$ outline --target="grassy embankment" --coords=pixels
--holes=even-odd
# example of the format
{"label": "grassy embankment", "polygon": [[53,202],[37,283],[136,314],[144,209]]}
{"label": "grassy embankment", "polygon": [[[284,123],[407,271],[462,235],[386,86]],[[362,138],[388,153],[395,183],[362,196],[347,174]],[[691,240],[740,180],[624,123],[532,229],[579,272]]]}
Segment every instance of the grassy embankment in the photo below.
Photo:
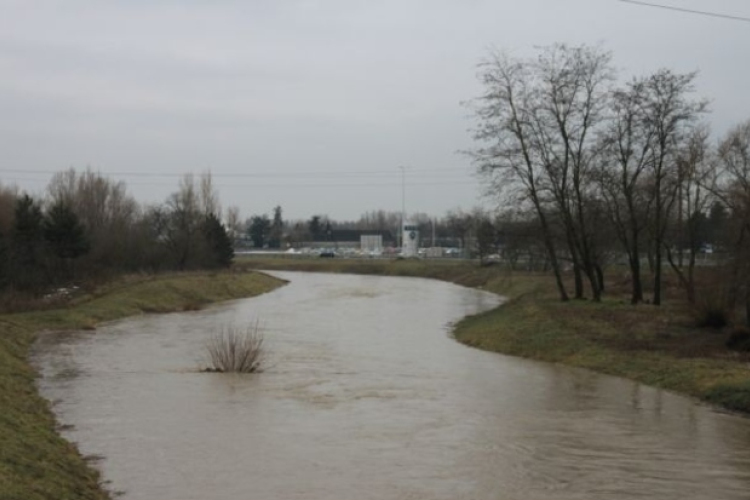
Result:
{"label": "grassy embankment", "polygon": [[616,274],[610,276],[606,298],[600,303],[585,301],[560,302],[550,276],[507,272],[499,267],[480,268],[475,264],[457,262],[364,260],[244,258],[239,265],[257,268],[413,276],[440,279],[471,287],[478,287],[506,296],[508,300],[502,307],[465,319],[456,326],[455,335],[460,342],[486,350],[575,366],[639,381],[649,385],[683,393],[729,409],[750,413],[750,355],[728,351],[724,345],[728,333],[710,329],[695,327],[695,319],[683,298],[683,291],[673,286],[668,289],[668,298],[662,307],[629,304],[625,281],[615,282]]}
{"label": "grassy embankment", "polygon": [[98,323],[149,312],[166,312],[197,309],[208,303],[257,295],[279,286],[281,282],[267,276],[254,273],[220,273],[212,275],[198,273],[151,277],[132,277],[75,298],[63,308],[0,316],[0,500],[83,499],[104,499],[109,497],[102,487],[98,473],[88,466],[87,459],[79,454],[76,448],[58,435],[55,421],[48,402],[39,395],[34,382],[36,374],[28,362],[29,351],[37,333],[42,330],[93,329]]}

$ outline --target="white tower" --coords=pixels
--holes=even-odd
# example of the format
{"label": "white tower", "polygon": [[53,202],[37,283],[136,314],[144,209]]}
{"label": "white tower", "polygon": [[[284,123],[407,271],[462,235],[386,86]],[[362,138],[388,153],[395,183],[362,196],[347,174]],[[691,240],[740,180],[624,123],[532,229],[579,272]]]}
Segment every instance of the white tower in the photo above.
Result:
{"label": "white tower", "polygon": [[402,251],[401,255],[404,257],[418,257],[419,239],[419,233],[418,226],[404,221],[402,229]]}

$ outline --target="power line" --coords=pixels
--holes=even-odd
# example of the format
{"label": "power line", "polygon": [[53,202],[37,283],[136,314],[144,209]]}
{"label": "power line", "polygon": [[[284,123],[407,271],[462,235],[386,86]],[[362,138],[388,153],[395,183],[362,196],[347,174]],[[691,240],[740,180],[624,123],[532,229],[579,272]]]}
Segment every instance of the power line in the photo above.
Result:
{"label": "power line", "polygon": [[[328,188],[389,188],[401,186],[401,182],[371,182],[363,181],[356,183],[274,183],[240,184],[234,183],[230,184],[226,184],[219,182],[213,185],[218,188],[264,189],[275,189],[273,188],[290,189],[301,188],[305,189]],[[405,185],[412,187],[465,185],[474,185],[474,182],[462,180],[454,181],[420,181],[410,182]],[[165,182],[154,182],[137,181],[127,183],[128,186],[174,186],[174,184]],[[43,179],[16,177],[12,177],[11,182],[21,182],[19,181],[45,183]]]}
{"label": "power line", "polygon": [[[289,171],[285,172],[271,171],[264,171],[233,173],[209,172],[214,179],[221,178],[287,178],[291,177],[296,178],[330,176],[343,177],[378,176],[392,177],[396,175],[392,170],[346,171]],[[102,171],[95,171],[96,174],[111,176],[136,177],[149,177],[179,178],[184,177],[186,173],[167,172],[119,171],[112,172]],[[65,172],[65,170],[31,169],[12,169],[0,168],[0,175],[7,174],[51,175]],[[435,174],[446,173],[461,174],[462,167],[448,168],[416,169],[410,171],[425,174]]]}
{"label": "power line", "polygon": [[618,0],[618,1],[637,5],[663,9],[666,10],[688,13],[705,16],[732,20],[746,22],[750,22],[750,18],[746,17],[732,15],[713,12],[696,10],[677,7],[660,4],[646,2],[635,0]]}

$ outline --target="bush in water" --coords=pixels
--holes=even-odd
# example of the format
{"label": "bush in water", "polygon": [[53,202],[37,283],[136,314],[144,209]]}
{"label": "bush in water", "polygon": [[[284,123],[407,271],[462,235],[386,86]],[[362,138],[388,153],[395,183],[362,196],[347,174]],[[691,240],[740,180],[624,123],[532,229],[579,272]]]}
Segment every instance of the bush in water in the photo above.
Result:
{"label": "bush in water", "polygon": [[209,367],[204,371],[213,372],[224,372],[251,373],[259,371],[263,355],[263,336],[259,331],[257,321],[254,325],[249,326],[243,331],[235,326],[228,326],[222,327],[221,331],[213,335],[208,341],[206,346]]}

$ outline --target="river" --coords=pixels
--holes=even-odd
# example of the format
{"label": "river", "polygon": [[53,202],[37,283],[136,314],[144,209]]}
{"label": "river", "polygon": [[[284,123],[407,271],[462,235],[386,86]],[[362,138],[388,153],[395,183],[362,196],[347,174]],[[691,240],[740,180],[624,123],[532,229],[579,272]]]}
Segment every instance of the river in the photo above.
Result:
{"label": "river", "polygon": [[[273,272],[291,283],[271,293],[195,312],[141,316],[105,325],[96,330],[43,335],[32,357],[40,372],[40,392],[51,401],[66,438],[77,443],[83,454],[93,456],[109,486],[126,500],[341,499],[508,499],[747,499],[750,495],[750,420],[714,410],[689,399],[632,382],[575,369],[503,356],[462,346],[450,338],[450,324],[467,315],[495,307],[500,301],[494,294],[421,279]],[[221,325],[253,325],[258,320],[267,350],[263,372],[249,376],[199,372],[207,340]]]}

